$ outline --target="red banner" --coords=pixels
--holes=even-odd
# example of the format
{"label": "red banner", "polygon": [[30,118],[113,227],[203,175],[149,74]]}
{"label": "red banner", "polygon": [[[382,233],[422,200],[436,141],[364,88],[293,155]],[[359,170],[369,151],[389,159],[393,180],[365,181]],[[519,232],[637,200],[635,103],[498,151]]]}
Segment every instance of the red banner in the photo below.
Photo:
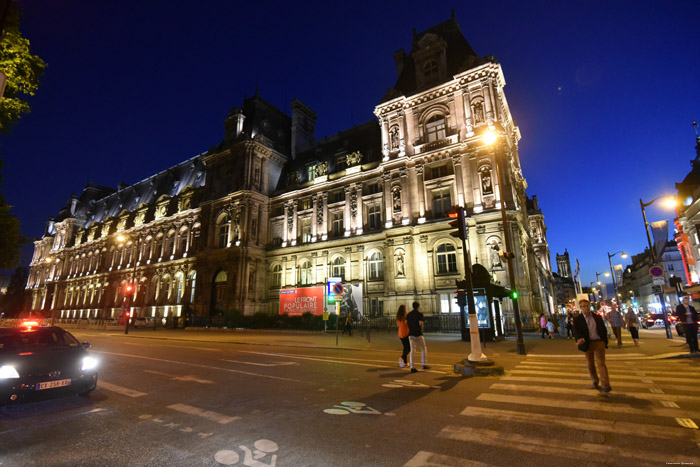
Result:
{"label": "red banner", "polygon": [[304,313],[309,312],[315,315],[321,315],[323,311],[324,287],[304,287],[306,288],[286,289],[280,290],[280,315],[286,314],[290,316],[299,316]]}

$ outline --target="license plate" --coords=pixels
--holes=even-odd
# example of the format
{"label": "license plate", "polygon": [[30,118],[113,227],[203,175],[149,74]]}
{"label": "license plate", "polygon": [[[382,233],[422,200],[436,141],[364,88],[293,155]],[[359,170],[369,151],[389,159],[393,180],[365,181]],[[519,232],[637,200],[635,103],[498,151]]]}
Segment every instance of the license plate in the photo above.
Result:
{"label": "license plate", "polygon": [[62,387],[71,385],[71,379],[65,379],[63,380],[59,380],[47,382],[39,383],[35,386],[37,390],[41,390]]}

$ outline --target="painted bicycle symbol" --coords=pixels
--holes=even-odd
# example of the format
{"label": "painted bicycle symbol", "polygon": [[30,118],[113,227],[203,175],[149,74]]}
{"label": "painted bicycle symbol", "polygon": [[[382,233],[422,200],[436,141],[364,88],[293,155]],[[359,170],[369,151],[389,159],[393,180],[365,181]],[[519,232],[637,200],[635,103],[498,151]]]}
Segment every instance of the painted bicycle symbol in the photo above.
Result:
{"label": "painted bicycle symbol", "polygon": [[[382,415],[382,412],[370,407],[366,406],[366,404],[359,402],[355,402],[350,401],[346,402],[341,402],[340,405],[335,405],[334,408],[324,409],[324,413],[335,415],[362,414]],[[393,415],[395,414],[389,413],[384,414],[387,415]]]}
{"label": "painted bicycle symbol", "polygon": [[[276,452],[279,448],[275,442],[270,440],[262,439],[257,441],[253,444],[254,450],[246,446],[238,446],[243,453],[243,465],[253,467],[273,467],[276,465],[277,455],[272,453]],[[237,452],[233,450],[221,450],[216,453],[214,457],[217,462],[224,465],[236,465],[241,459],[241,455]],[[264,458],[270,455],[270,462],[264,462]]]}

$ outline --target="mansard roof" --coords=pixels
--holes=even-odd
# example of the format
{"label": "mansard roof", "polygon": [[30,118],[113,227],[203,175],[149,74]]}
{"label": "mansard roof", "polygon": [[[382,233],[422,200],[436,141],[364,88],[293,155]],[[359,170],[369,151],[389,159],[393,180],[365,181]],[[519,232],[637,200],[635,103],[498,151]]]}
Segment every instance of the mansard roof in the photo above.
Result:
{"label": "mansard roof", "polygon": [[689,196],[692,196],[693,200],[700,198],[700,137],[696,137],[696,158],[690,161],[692,168],[690,172],[686,176],[682,182],[675,184],[682,202]]}
{"label": "mansard roof", "polygon": [[[362,157],[361,161],[362,165],[381,162],[382,157],[381,150],[381,135],[380,128],[375,119],[368,122],[340,132],[334,135],[315,142],[310,146],[297,153],[296,158],[288,161],[283,170],[277,188],[276,194],[281,193],[310,182],[308,178],[308,167],[324,162],[328,163],[328,171],[329,179],[336,173],[344,171],[347,167],[343,162],[346,156],[359,151]],[[292,176],[295,172],[298,176],[298,183]]]}
{"label": "mansard roof", "polygon": [[[414,57],[421,49],[421,40],[430,35],[436,36],[443,40],[446,44],[447,75],[450,77],[474,67],[489,60],[494,61],[493,57],[481,58],[474,51],[464,36],[453,12],[452,17],[446,21],[419,33],[414,32],[410,54],[406,55],[402,49],[395,54],[397,61],[403,60],[396,83],[387,93],[381,101],[385,102],[401,95],[407,96],[422,90],[417,86],[416,71]],[[432,85],[425,85],[424,89]]]}
{"label": "mansard roof", "polygon": [[163,195],[173,197],[177,195],[185,188],[189,186],[197,188],[203,185],[205,180],[204,174],[205,170],[202,160],[203,155],[201,154],[132,185],[121,184],[117,190],[110,188],[88,183],[79,198],[73,195],[66,205],[56,217],[55,222],[59,222],[69,218],[80,219],[80,226],[87,227],[94,222],[101,222],[108,217],[117,217],[123,210],[133,211],[144,203],[152,204]]}

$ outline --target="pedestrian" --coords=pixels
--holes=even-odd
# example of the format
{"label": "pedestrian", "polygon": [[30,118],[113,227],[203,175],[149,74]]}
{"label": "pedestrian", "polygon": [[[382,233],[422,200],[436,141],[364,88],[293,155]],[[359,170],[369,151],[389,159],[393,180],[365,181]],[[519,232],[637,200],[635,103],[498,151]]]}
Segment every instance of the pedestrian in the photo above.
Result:
{"label": "pedestrian", "polygon": [[681,303],[676,308],[676,314],[679,323],[682,323],[683,328],[685,335],[686,341],[689,346],[689,350],[691,354],[695,354],[699,352],[697,335],[698,331],[698,314],[694,307],[689,302],[687,296],[680,297]]}
{"label": "pedestrian", "polygon": [[549,333],[549,338],[553,340],[555,328],[554,324],[551,319],[549,320],[548,320],[546,325]]}
{"label": "pedestrian", "polygon": [[610,312],[608,316],[612,332],[616,338],[618,347],[622,346],[621,329],[625,324],[622,317],[617,305],[613,304],[612,310]]}
{"label": "pedestrian", "polygon": [[540,319],[541,337],[543,339],[544,339],[548,332],[547,327],[547,320],[544,314],[542,313],[539,318]]}
{"label": "pedestrian", "polygon": [[639,322],[638,317],[631,306],[628,306],[628,310],[625,316],[625,323],[630,334],[633,340],[635,346],[639,346],[638,340],[639,338],[639,331],[638,333]]}
{"label": "pedestrian", "polygon": [[398,336],[403,346],[402,356],[399,359],[399,367],[404,368],[408,363],[408,354],[410,353],[409,330],[407,319],[406,305],[400,305],[396,316],[396,320],[398,328]]}
{"label": "pedestrian", "polygon": [[567,339],[572,338],[573,338],[573,316],[572,312],[567,312],[566,327],[567,335]]}
{"label": "pedestrian", "polygon": [[423,314],[419,310],[420,306],[418,302],[413,302],[413,310],[408,314],[406,319],[409,329],[410,357],[411,374],[419,371],[414,367],[416,347],[420,346],[421,352],[421,356],[422,368],[425,370],[430,368],[427,364],[427,350],[423,334],[424,318]]}
{"label": "pedestrian", "polygon": [[350,310],[346,315],[344,329],[342,333],[342,334],[346,334],[347,333],[350,337],[352,334],[352,316]]}
{"label": "pedestrian", "polygon": [[[580,350],[585,352],[589,372],[595,389],[600,389],[604,392],[610,392],[611,388],[607,368],[605,362],[605,350],[608,345],[608,339],[606,329],[602,317],[597,314],[591,312],[590,303],[586,298],[579,301],[581,313],[574,318],[573,329],[576,342]],[[600,374],[600,381],[598,377],[598,371]],[[596,372],[596,363],[598,368]]]}

